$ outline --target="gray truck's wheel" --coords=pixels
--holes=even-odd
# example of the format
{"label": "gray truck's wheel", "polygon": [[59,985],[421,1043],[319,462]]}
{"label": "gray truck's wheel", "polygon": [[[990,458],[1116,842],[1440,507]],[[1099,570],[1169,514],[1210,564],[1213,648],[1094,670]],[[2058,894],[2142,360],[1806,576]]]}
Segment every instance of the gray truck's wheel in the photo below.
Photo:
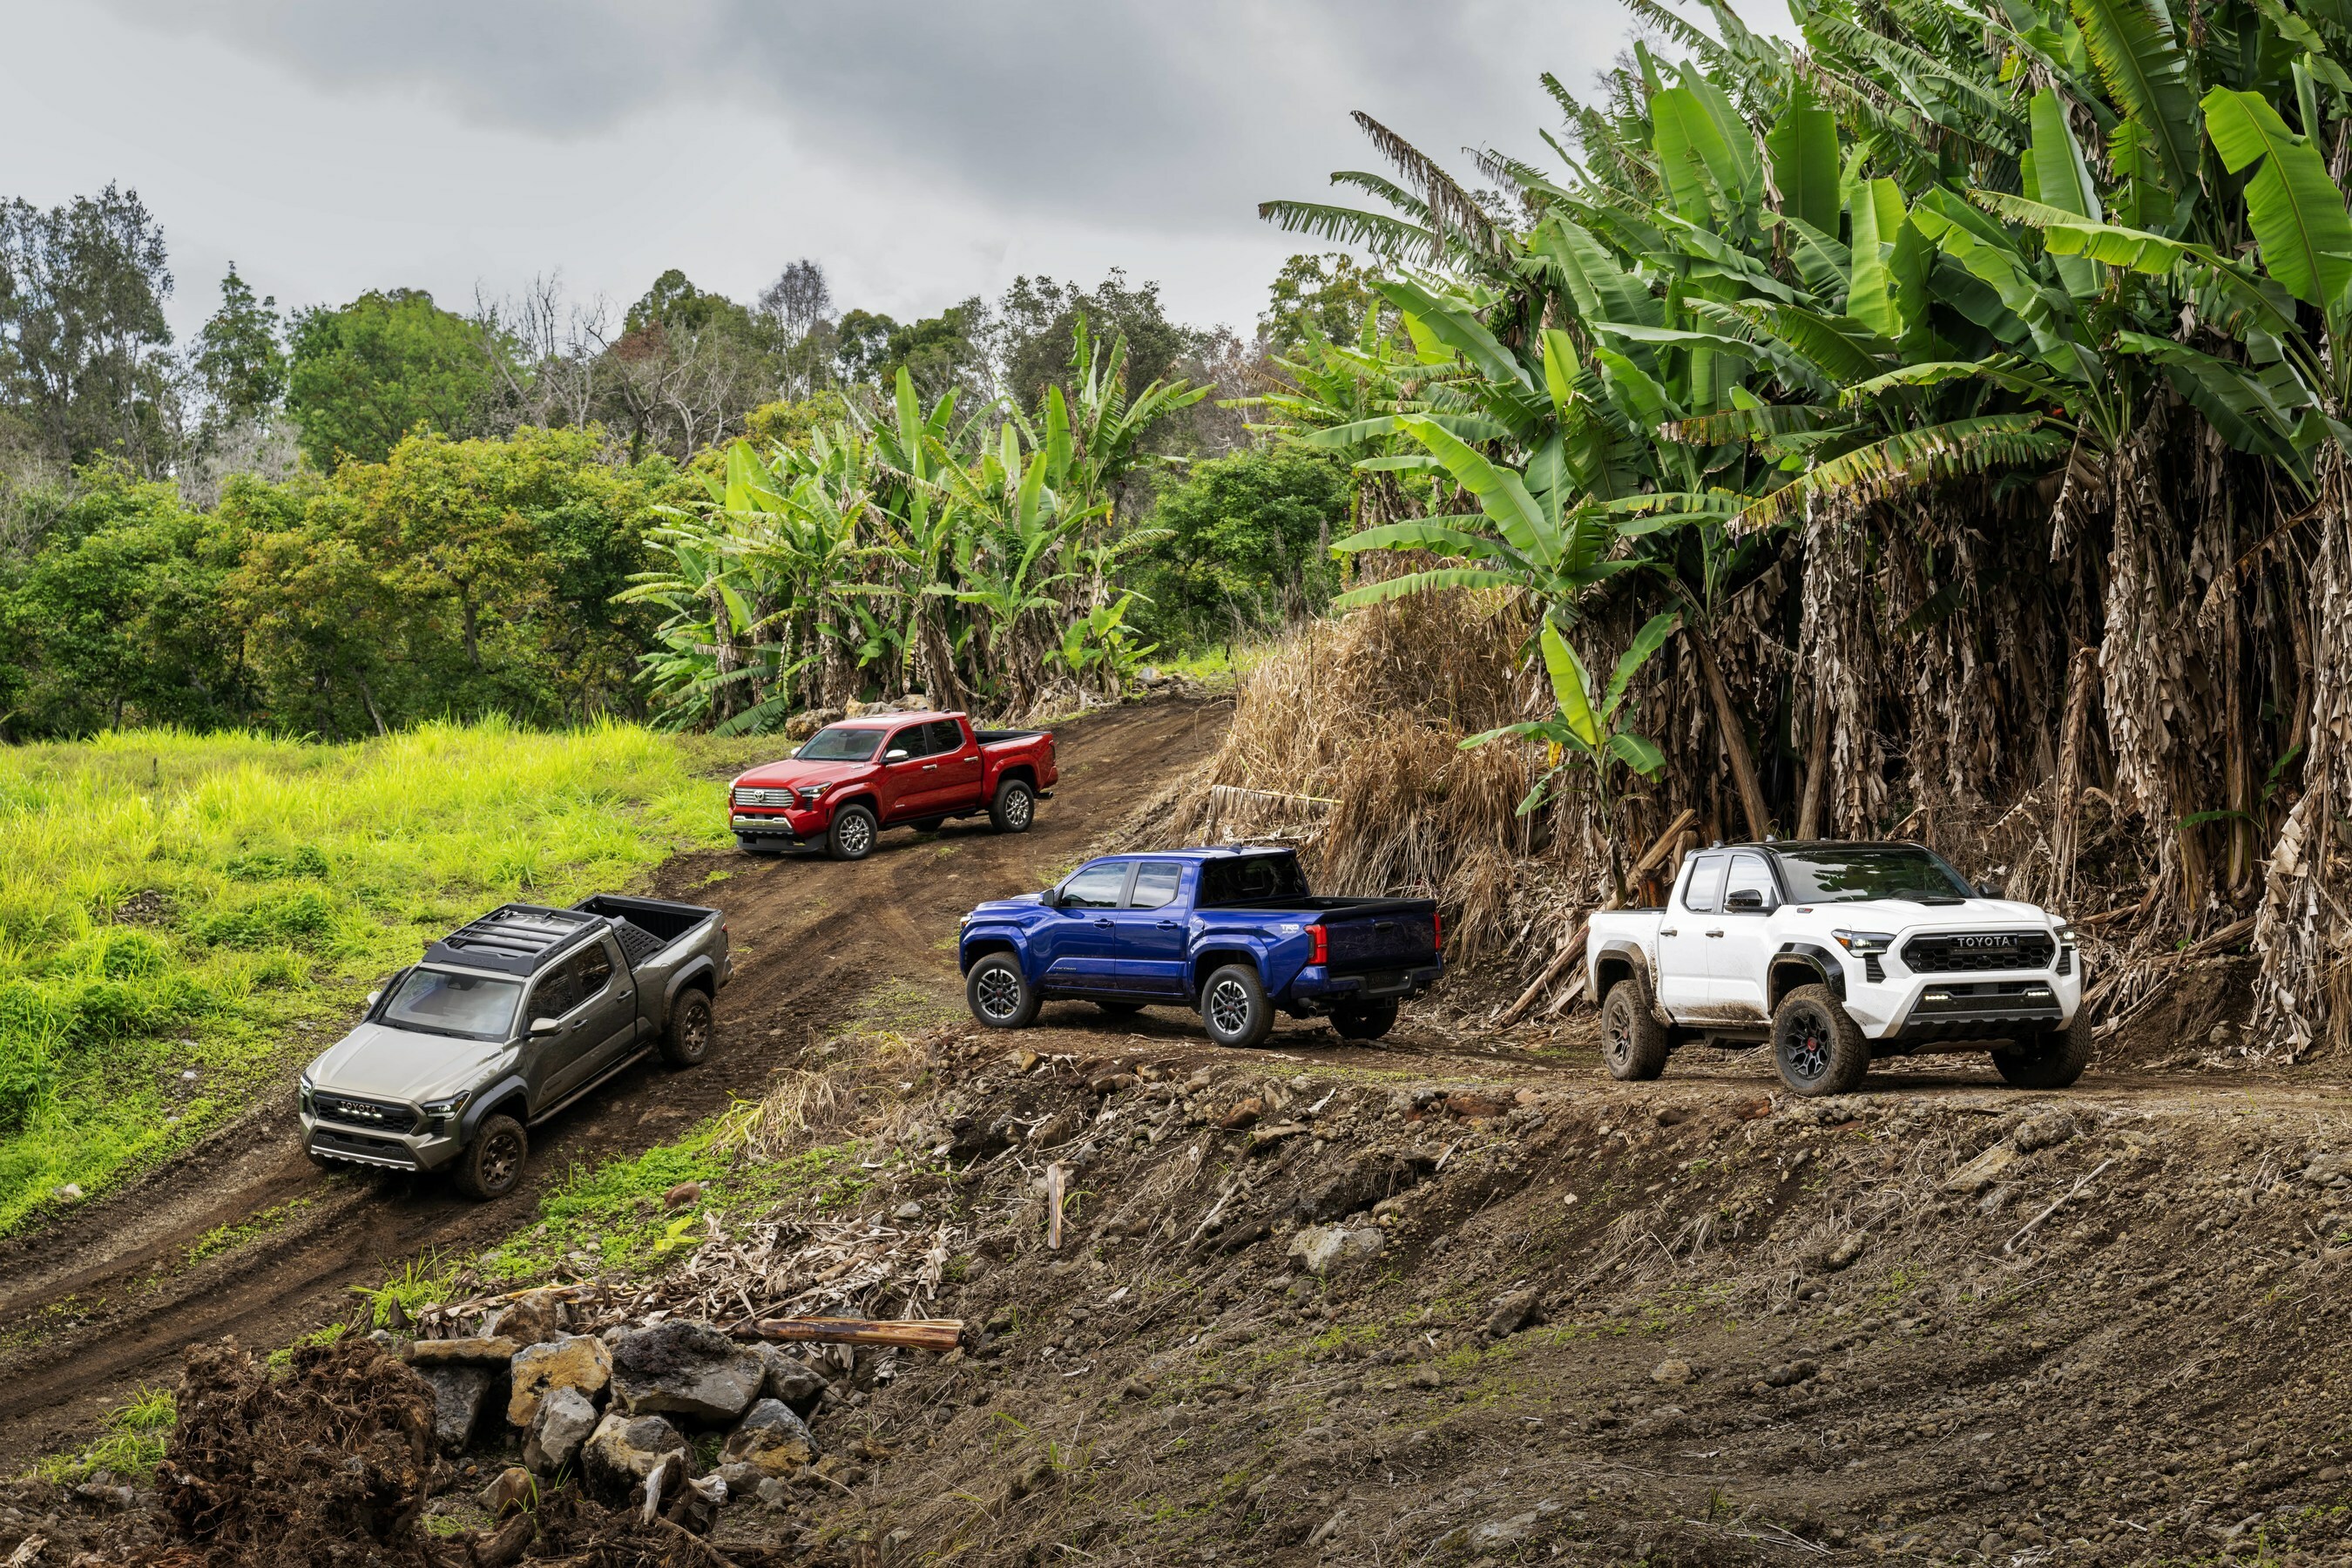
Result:
{"label": "gray truck's wheel", "polygon": [[1668,1031],[1654,1016],[1646,981],[1636,973],[1615,984],[1604,998],[1601,1017],[1604,1060],[1612,1077],[1622,1081],[1648,1081],[1661,1077],[1672,1047]]}
{"label": "gray truck's wheel", "polygon": [[835,815],[828,831],[826,847],[829,857],[836,860],[853,861],[862,859],[872,852],[878,832],[878,824],[871,810],[860,804],[841,807]]}
{"label": "gray truck's wheel", "polygon": [[2085,1070],[2092,1054],[2092,1034],[2085,1009],[2079,1005],[2074,1016],[2064,1029],[2048,1033],[2034,1041],[2020,1041],[2016,1051],[1993,1053],[1993,1062],[2005,1081],[2013,1087],[2034,1089],[2055,1089],[2073,1086]]}
{"label": "gray truck's wheel", "polygon": [[522,1124],[512,1116],[495,1114],[486,1117],[478,1127],[475,1137],[459,1156],[452,1171],[453,1184],[465,1194],[478,1200],[492,1200],[508,1194],[520,1184],[528,1153],[528,1135]]}
{"label": "gray truck's wheel", "polygon": [[1358,1040],[1372,1040],[1381,1038],[1394,1026],[1398,1015],[1398,1003],[1391,999],[1370,1005],[1336,1008],[1329,1016],[1334,1030],[1344,1038]]}
{"label": "gray truck's wheel", "polygon": [[984,1026],[1000,1028],[1021,1028],[1034,1022],[1040,1001],[1013,956],[1001,952],[986,954],[974,963],[967,977],[967,1001],[972,1016]]}
{"label": "gray truck's wheel", "polygon": [[1264,1043],[1274,1028],[1274,1011],[1255,967],[1229,964],[1213,972],[1202,986],[1199,1005],[1210,1037],[1216,1044],[1234,1048],[1253,1048]]}
{"label": "gray truck's wheel", "polygon": [[697,1065],[707,1056],[714,1035],[712,1003],[708,995],[698,988],[682,992],[674,1002],[661,1042],[661,1052],[666,1061],[677,1068]]}
{"label": "gray truck's wheel", "polygon": [[1795,988],[1784,997],[1774,1014],[1773,1038],[1775,1064],[1785,1085],[1796,1095],[1813,1097],[1850,1093],[1859,1087],[1871,1062],[1868,1042],[1835,994],[1826,985],[1813,984]]}
{"label": "gray truck's wheel", "polygon": [[992,826],[1000,833],[1025,833],[1034,821],[1034,794],[1030,785],[1021,779],[1008,779],[1001,783],[992,804],[990,814]]}

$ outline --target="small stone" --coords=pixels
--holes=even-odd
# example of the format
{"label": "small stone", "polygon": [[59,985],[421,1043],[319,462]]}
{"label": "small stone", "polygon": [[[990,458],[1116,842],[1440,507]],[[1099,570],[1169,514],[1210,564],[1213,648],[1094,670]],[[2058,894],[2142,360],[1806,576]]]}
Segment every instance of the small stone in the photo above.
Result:
{"label": "small stone", "polygon": [[573,1386],[551,1388],[541,1400],[524,1449],[524,1464],[538,1474],[549,1475],[572,1463],[599,1422],[598,1413],[589,1395]]}
{"label": "small stone", "polygon": [[1224,1131],[1240,1131],[1254,1125],[1263,1115],[1265,1108],[1262,1099],[1253,1096],[1243,1100],[1228,1110],[1219,1121],[1219,1126]]}
{"label": "small stone", "polygon": [[530,1345],[517,1352],[510,1364],[511,1385],[508,1416],[510,1425],[529,1428],[534,1424],[541,1399],[556,1387],[574,1388],[593,1404],[613,1378],[614,1352],[600,1339],[583,1336],[566,1336],[545,1343]]}
{"label": "small stone", "polygon": [[525,1346],[554,1340],[567,1331],[570,1325],[568,1304],[552,1289],[536,1289],[526,1292],[489,1320],[484,1332],[513,1340],[518,1345]]}
{"label": "small stone", "polygon": [[1483,1120],[1500,1115],[1505,1108],[1499,1100],[1488,1095],[1465,1092],[1447,1096],[1444,1108],[1453,1115],[1469,1120]]}
{"label": "small stone", "polygon": [[676,1427],[658,1415],[632,1416],[617,1410],[606,1414],[582,1448],[583,1471],[607,1497],[629,1498],[637,1491],[656,1466],[667,1459],[675,1462],[681,1476],[688,1457],[686,1441]]}
{"label": "small stone", "polygon": [[2021,1123],[2011,1131],[2011,1138],[2020,1152],[2028,1153],[2063,1142],[2073,1136],[2074,1130],[2071,1119],[2063,1114],[2054,1114],[2032,1118]]}
{"label": "small stone", "polygon": [[537,1497],[537,1479],[530,1470],[518,1467],[510,1467],[501,1471],[480,1493],[482,1507],[495,1519],[504,1519],[509,1512],[532,1506]]}
{"label": "small stone", "polygon": [[1017,1071],[1024,1074],[1034,1069],[1041,1059],[1039,1054],[1031,1050],[1023,1050],[1014,1054],[1013,1060]]}
{"label": "small stone", "polygon": [[1849,1233],[1838,1240],[1822,1258],[1822,1267],[1835,1272],[1848,1268],[1861,1256],[1866,1245],[1864,1237],[1858,1233]]}
{"label": "small stone", "polygon": [[1088,1085],[1090,1091],[1097,1096],[1107,1097],[1137,1086],[1139,1080],[1135,1074],[1124,1071],[1115,1071],[1094,1078]]}
{"label": "small stone", "polygon": [[761,1480],[756,1484],[753,1494],[760,1504],[772,1510],[782,1510],[791,1505],[791,1485],[782,1479],[771,1477]]}
{"label": "small stone", "polygon": [[1519,1331],[1536,1315],[1538,1300],[1538,1292],[1531,1288],[1508,1293],[1499,1301],[1490,1314],[1485,1326],[1486,1333],[1496,1339],[1505,1338]]}
{"label": "small stone", "polygon": [[752,1347],[766,1370],[761,1388],[761,1397],[778,1399],[805,1418],[813,1414],[829,1388],[826,1380],[804,1361],[772,1344],[761,1343]]}
{"label": "small stone", "polygon": [[436,1445],[444,1454],[459,1454],[469,1442],[499,1374],[495,1367],[468,1362],[422,1365],[416,1370],[434,1394],[434,1431]]}
{"label": "small stone", "polygon": [[675,1210],[698,1203],[702,1198],[703,1189],[701,1184],[695,1181],[681,1182],[664,1193],[662,1202],[665,1209]]}
{"label": "small stone", "polygon": [[1695,1381],[1695,1372],[1687,1361],[1678,1357],[1667,1357],[1653,1368],[1650,1374],[1652,1381],[1664,1384],[1685,1384]]}
{"label": "small stone", "polygon": [[406,1355],[411,1363],[420,1368],[434,1364],[468,1364],[508,1365],[522,1347],[504,1336],[478,1336],[443,1340],[418,1340],[408,1345]]}
{"label": "small stone", "polygon": [[815,1442],[803,1422],[780,1400],[766,1397],[754,1404],[728,1439],[721,1454],[724,1462],[751,1465],[764,1476],[788,1477],[815,1461]]}
{"label": "small stone", "polygon": [[893,1212],[893,1218],[902,1222],[910,1222],[921,1219],[924,1212],[921,1204],[911,1200],[899,1205]]}
{"label": "small stone", "polygon": [[711,1422],[733,1422],[753,1403],[767,1377],[767,1363],[708,1323],[673,1320],[623,1337],[612,1351],[612,1379],[614,1399],[631,1414],[675,1414]]}
{"label": "small stone", "polygon": [[1433,1389],[1444,1386],[1444,1377],[1440,1369],[1433,1363],[1423,1363],[1415,1367],[1407,1376],[1407,1382],[1413,1386]]}
{"label": "small stone", "polygon": [[1972,1195],[1985,1191],[2018,1157],[2018,1152],[2012,1144],[2002,1142],[1989,1148],[1948,1176],[1943,1184],[1947,1190]]}
{"label": "small stone", "polygon": [[1815,1375],[1819,1370],[1816,1364],[1810,1361],[1801,1360],[1776,1365],[1767,1371],[1763,1377],[1764,1384],[1776,1388],[1791,1386]]}
{"label": "small stone", "polygon": [[1310,1271],[1319,1276],[1347,1263],[1376,1258],[1385,1246],[1385,1234],[1374,1226],[1315,1226],[1302,1228],[1292,1238],[1287,1255],[1300,1258]]}
{"label": "small stone", "polygon": [[52,1187],[49,1194],[52,1200],[61,1203],[76,1203],[82,1199],[84,1192],[79,1184],[72,1183],[64,1183]]}

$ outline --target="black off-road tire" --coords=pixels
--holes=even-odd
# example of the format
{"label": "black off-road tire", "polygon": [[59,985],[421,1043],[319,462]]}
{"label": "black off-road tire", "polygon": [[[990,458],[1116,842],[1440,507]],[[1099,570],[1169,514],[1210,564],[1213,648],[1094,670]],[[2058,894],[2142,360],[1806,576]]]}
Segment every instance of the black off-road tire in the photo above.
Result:
{"label": "black off-road tire", "polygon": [[714,1032],[712,1004],[709,994],[697,987],[682,991],[673,1003],[659,1048],[666,1062],[674,1067],[691,1067],[702,1061],[709,1050]]}
{"label": "black off-road tire", "polygon": [[1670,1031],[1654,1017],[1647,980],[1636,973],[1616,983],[1603,999],[1601,1019],[1604,1061],[1612,1078],[1623,1081],[1649,1081],[1660,1078],[1664,1070],[1671,1049]]}
{"label": "black off-road tire", "polygon": [[1012,778],[1001,782],[990,807],[990,816],[992,826],[998,833],[1026,833],[1034,821],[1035,796],[1034,788],[1023,779]]}
{"label": "black off-road tire", "polygon": [[855,804],[841,808],[835,813],[827,835],[825,850],[831,858],[843,861],[861,860],[871,854],[878,836],[878,823],[871,808]]}
{"label": "black off-road tire", "polygon": [[1398,1016],[1398,1003],[1390,999],[1363,1005],[1336,1008],[1329,1016],[1333,1028],[1341,1037],[1353,1040],[1376,1040],[1385,1036],[1393,1027]]}
{"label": "black off-road tire", "polygon": [[1009,953],[998,952],[986,954],[974,963],[967,976],[967,1002],[972,1016],[985,1026],[1000,1028],[1023,1028],[1035,1021],[1041,1000],[1027,980],[1016,960]]}
{"label": "black off-road tire", "polygon": [[2093,1037],[2085,1009],[2078,1005],[2074,1016],[2063,1029],[2052,1031],[2032,1041],[2020,1041],[2018,1050],[1993,1053],[1994,1065],[2007,1084],[2021,1089],[2047,1090],[2069,1088],[2079,1079],[2092,1058]]}
{"label": "black off-road tire", "polygon": [[1255,1048],[1269,1037],[1275,1026],[1275,1012],[1255,967],[1234,964],[1216,969],[1202,985],[1198,1003],[1209,1035],[1214,1043],[1231,1048]]}
{"label": "black off-road tire", "polygon": [[473,1138],[451,1168],[451,1182],[461,1194],[478,1201],[490,1201],[509,1194],[520,1184],[528,1155],[528,1134],[521,1122],[501,1112],[483,1118]]}
{"label": "black off-road tire", "polygon": [[1117,1017],[1128,1017],[1139,1014],[1147,1005],[1140,1002],[1097,1000],[1095,1005],[1105,1014]]}
{"label": "black off-road tire", "polygon": [[1816,984],[1795,988],[1784,996],[1774,1014],[1772,1041],[1775,1065],[1785,1086],[1795,1095],[1815,1097],[1852,1093],[1860,1087],[1870,1064],[1869,1042],[1837,997],[1826,985]]}

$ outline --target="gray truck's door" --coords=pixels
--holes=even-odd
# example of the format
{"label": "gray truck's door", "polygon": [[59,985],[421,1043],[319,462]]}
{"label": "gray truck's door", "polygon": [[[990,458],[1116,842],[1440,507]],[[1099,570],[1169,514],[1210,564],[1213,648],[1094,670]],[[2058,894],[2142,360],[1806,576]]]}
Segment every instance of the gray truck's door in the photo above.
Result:
{"label": "gray truck's door", "polygon": [[619,962],[609,933],[567,960],[541,982],[551,1002],[562,998],[571,1004],[562,1015],[548,1011],[534,992],[533,1016],[556,1016],[561,1026],[558,1035],[540,1043],[545,1055],[543,1104],[571,1092],[634,1041],[636,1021],[635,989],[627,965]]}

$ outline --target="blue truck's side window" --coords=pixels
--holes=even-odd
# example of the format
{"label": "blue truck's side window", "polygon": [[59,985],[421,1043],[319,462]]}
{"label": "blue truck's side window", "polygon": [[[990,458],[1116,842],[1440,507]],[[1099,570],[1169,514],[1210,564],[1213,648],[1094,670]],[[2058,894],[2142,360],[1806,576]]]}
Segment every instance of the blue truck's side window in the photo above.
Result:
{"label": "blue truck's side window", "polygon": [[1160,909],[1174,901],[1179,895],[1183,868],[1180,863],[1159,863],[1146,862],[1138,868],[1129,907],[1140,910]]}
{"label": "blue truck's side window", "polygon": [[1086,868],[1074,876],[1063,889],[1061,903],[1066,908],[1114,909],[1118,907],[1129,868],[1126,863],[1111,863]]}

